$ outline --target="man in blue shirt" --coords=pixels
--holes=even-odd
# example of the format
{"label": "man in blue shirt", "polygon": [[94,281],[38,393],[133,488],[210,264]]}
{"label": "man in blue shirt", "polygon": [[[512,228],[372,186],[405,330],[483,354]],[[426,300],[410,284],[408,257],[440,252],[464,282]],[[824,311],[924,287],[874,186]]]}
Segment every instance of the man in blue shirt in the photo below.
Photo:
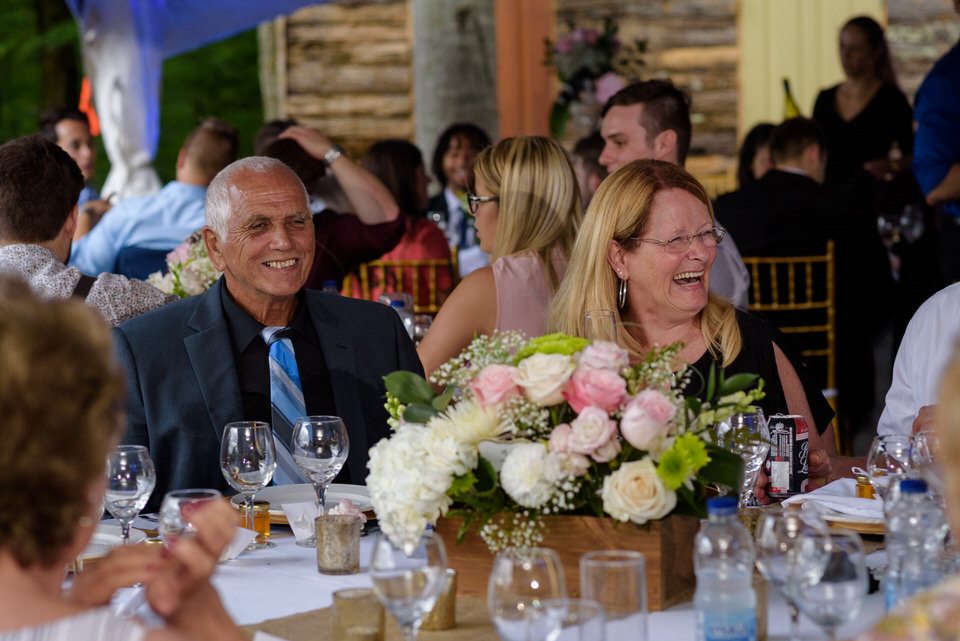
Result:
{"label": "man in blue shirt", "polygon": [[47,139],[55,143],[69,155],[81,169],[84,181],[84,185],[77,203],[82,209],[86,203],[100,198],[98,191],[91,182],[94,176],[97,152],[87,115],[79,110],[67,108],[57,108],[44,113],[40,121],[41,134]]}
{"label": "man in blue shirt", "polygon": [[[917,124],[912,169],[930,205],[939,206],[944,216],[944,224],[940,234],[939,256],[941,269],[947,282],[960,281],[960,44],[957,44],[935,64],[916,94],[914,116]],[[954,0],[955,9],[960,13],[960,0]]]}
{"label": "man in blue shirt", "polygon": [[176,179],[154,195],[123,200],[109,211],[92,230],[74,243],[70,264],[92,277],[104,272],[119,273],[132,278],[146,278],[151,272],[164,269],[166,255],[192,233],[204,226],[204,206],[207,185],[219,171],[238,158],[238,138],[235,129],[218,118],[206,118],[187,137],[177,159]]}

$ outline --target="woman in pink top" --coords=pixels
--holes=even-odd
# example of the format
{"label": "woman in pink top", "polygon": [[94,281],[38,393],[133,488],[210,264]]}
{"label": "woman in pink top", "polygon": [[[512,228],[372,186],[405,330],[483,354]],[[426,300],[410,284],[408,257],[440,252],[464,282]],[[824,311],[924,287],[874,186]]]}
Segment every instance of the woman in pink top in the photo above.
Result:
{"label": "woman in pink top", "polygon": [[482,249],[490,254],[492,265],[469,274],[452,292],[417,350],[428,374],[464,349],[475,335],[489,334],[496,330],[520,330],[531,337],[543,334],[546,309],[563,276],[582,216],[576,177],[565,151],[554,141],[540,136],[523,136],[504,140],[481,152],[474,165],[475,181],[474,191],[468,194],[468,201]]}

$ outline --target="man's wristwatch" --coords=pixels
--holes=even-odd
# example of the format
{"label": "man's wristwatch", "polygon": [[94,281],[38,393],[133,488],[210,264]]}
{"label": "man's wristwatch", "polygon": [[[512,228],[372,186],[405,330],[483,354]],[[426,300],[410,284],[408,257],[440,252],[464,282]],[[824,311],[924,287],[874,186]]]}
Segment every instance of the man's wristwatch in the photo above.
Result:
{"label": "man's wristwatch", "polygon": [[337,159],[346,154],[346,150],[340,145],[334,144],[325,154],[322,160],[325,166],[329,167]]}

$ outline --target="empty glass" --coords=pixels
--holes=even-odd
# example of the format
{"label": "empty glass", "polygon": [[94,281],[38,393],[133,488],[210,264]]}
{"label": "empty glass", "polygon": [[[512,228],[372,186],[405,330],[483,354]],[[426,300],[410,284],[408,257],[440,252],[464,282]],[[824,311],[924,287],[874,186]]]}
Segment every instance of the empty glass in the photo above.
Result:
{"label": "empty glass", "polygon": [[603,309],[587,311],[584,315],[584,337],[589,340],[594,341],[604,341],[616,343],[617,339],[616,322],[615,310]]}
{"label": "empty glass", "polygon": [[645,569],[645,559],[641,553],[628,550],[610,550],[585,553],[580,559],[580,596],[597,602],[604,608],[607,636],[611,639],[628,639],[643,641],[647,640],[647,615]]}
{"label": "empty glass", "polygon": [[[297,419],[293,429],[292,454],[298,466],[310,481],[316,492],[321,516],[325,515],[325,495],[327,486],[339,473],[347,458],[349,451],[349,438],[345,427],[341,419],[335,416],[305,416]],[[296,542],[303,547],[316,547],[316,537],[312,536],[305,540]]]}
{"label": "empty glass", "polygon": [[886,501],[889,487],[891,483],[907,477],[910,469],[910,461],[911,439],[909,435],[893,434],[876,436],[871,445],[866,462],[866,473],[877,494]]}
{"label": "empty glass", "polygon": [[405,641],[414,641],[421,623],[426,615],[433,607],[447,580],[446,571],[447,565],[445,548],[440,537],[431,531],[427,531],[415,542],[408,546],[396,546],[382,533],[376,541],[370,567],[375,594],[395,619],[403,633]]}
{"label": "empty glass", "polygon": [[829,639],[835,639],[837,627],[855,618],[867,593],[868,579],[862,542],[859,535],[849,530],[836,529],[825,533],[808,533],[804,535],[802,562],[811,570],[801,574],[795,585],[795,598],[803,612],[823,629]]}
{"label": "empty glass", "polygon": [[754,495],[753,491],[761,468],[770,449],[770,435],[767,421],[761,408],[753,407],[749,412],[732,414],[727,420],[718,424],[716,430],[719,444],[726,448],[739,454],[744,462],[744,478],[739,493],[740,506],[744,507],[753,503]]}
{"label": "empty glass", "polygon": [[[227,482],[236,490],[244,495],[245,511],[245,527],[254,531],[254,499],[256,492],[266,486],[272,478],[277,465],[275,445],[271,428],[267,422],[242,421],[227,424],[221,440],[220,459],[220,468]],[[247,546],[246,550],[257,550],[277,547],[275,543],[257,538]]]}
{"label": "empty glass", "polygon": [[[563,598],[544,600],[539,607],[526,610],[525,617],[527,628],[527,641],[605,641],[605,611],[601,604],[593,600],[583,599]],[[613,639],[636,639],[632,631],[622,636],[609,635]]]}
{"label": "empty glass", "polygon": [[205,502],[222,499],[222,495],[217,489],[186,489],[170,491],[165,495],[160,508],[158,527],[159,533],[165,544],[172,544],[178,537],[192,535],[196,531],[190,519],[192,514]]}
{"label": "empty glass", "polygon": [[106,485],[103,502],[106,508],[120,524],[123,544],[128,543],[131,523],[147,503],[156,484],[156,474],[152,461],[146,448],[138,445],[120,445],[106,456]]}
{"label": "empty glass", "polygon": [[563,598],[567,596],[562,564],[557,554],[552,550],[544,548],[516,548],[499,552],[495,558],[488,585],[488,609],[500,637],[506,641],[526,641],[526,627],[525,612],[532,608],[538,608],[546,600]]}

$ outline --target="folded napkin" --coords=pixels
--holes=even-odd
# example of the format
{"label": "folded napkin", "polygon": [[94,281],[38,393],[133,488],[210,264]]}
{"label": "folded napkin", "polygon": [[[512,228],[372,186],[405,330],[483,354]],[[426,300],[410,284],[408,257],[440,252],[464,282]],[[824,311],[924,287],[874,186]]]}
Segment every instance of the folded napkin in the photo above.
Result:
{"label": "folded napkin", "polygon": [[319,513],[319,505],[314,501],[307,502],[285,503],[282,506],[288,522],[298,542],[305,540],[312,536],[315,536],[315,520]]}
{"label": "folded napkin", "polygon": [[830,483],[811,492],[793,496],[783,501],[781,505],[802,504],[809,503],[833,512],[862,518],[879,519],[884,519],[883,504],[882,500],[860,498],[856,497],[855,492],[856,483],[854,479],[844,478]]}
{"label": "folded napkin", "polygon": [[239,527],[236,527],[234,536],[229,545],[225,548],[221,554],[219,561],[222,562],[235,558],[244,551],[247,546],[256,538],[257,534],[255,531]]}

